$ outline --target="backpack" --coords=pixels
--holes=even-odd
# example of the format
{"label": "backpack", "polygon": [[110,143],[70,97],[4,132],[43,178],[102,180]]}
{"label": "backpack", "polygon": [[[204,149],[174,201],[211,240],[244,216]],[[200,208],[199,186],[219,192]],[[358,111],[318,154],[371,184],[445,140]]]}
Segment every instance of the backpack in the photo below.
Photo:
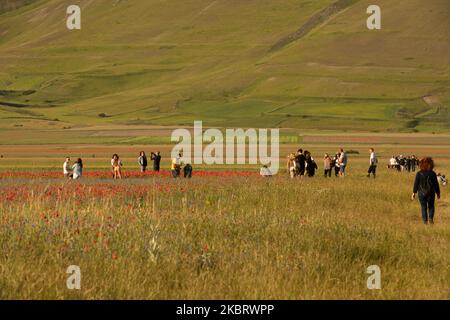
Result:
{"label": "backpack", "polygon": [[428,175],[423,175],[423,173],[421,174],[423,179],[421,179],[419,186],[419,191],[427,197],[431,195],[433,193],[434,189],[431,179],[432,178]]}

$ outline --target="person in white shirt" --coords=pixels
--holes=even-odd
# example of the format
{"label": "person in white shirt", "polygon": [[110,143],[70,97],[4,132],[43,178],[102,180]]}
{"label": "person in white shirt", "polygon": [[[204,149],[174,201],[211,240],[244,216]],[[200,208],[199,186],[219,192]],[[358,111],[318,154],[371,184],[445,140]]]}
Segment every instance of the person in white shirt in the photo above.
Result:
{"label": "person in white shirt", "polygon": [[83,166],[82,159],[80,158],[79,157],[75,163],[72,168],[73,170],[73,178],[74,180],[78,179],[82,176],[82,172]]}
{"label": "person in white shirt", "polygon": [[294,178],[296,176],[297,170],[297,163],[295,160],[295,155],[296,154],[292,153],[288,156],[287,165],[287,169],[289,174],[291,178]]}
{"label": "person in white shirt", "polygon": [[370,148],[369,150],[370,154],[369,166],[368,173],[367,177],[370,177],[372,173],[373,175],[374,179],[376,176],[376,172],[378,161],[377,157],[374,151],[374,148]]}
{"label": "person in white shirt", "polygon": [[174,178],[178,178],[180,176],[181,172],[181,168],[183,164],[182,159],[182,155],[180,152],[176,157],[172,159],[171,166],[171,171],[172,175]]}
{"label": "person in white shirt", "polygon": [[348,160],[347,154],[346,153],[342,147],[339,151],[340,156],[338,161],[339,163],[339,175],[340,177],[344,177],[345,175],[345,170],[347,166]]}
{"label": "person in white shirt", "polygon": [[63,173],[65,178],[69,178],[71,175],[71,171],[72,171],[70,163],[70,157],[67,157],[63,165]]}

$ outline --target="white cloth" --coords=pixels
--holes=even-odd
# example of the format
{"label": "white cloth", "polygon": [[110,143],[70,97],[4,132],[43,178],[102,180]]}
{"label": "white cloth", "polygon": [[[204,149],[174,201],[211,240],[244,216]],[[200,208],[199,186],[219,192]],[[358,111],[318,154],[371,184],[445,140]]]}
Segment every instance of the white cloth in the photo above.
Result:
{"label": "white cloth", "polygon": [[347,159],[347,154],[344,152],[342,152],[340,156],[339,161],[340,165],[346,166],[347,165],[348,157]]}
{"label": "white cloth", "polygon": [[73,179],[77,179],[81,177],[82,175],[82,168],[80,164],[79,163],[75,163],[72,167],[73,171]]}
{"label": "white cloth", "polygon": [[370,165],[372,165],[376,166],[378,164],[378,160],[376,155],[375,152],[372,152],[370,155]]}
{"label": "white cloth", "polygon": [[71,170],[70,166],[70,162],[69,161],[65,161],[63,165],[63,172],[65,175],[70,174]]}
{"label": "white cloth", "polygon": [[272,174],[269,168],[265,167],[262,167],[260,170],[260,175],[265,177],[272,176]]}

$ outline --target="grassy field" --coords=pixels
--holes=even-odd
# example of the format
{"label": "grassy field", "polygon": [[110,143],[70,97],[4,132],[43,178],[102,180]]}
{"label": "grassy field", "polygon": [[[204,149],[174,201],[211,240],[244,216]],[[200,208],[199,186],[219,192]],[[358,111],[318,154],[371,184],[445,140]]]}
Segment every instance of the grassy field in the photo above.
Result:
{"label": "grassy field", "polygon": [[[167,154],[169,146],[159,145],[164,157],[163,174],[140,177],[136,172],[136,152],[145,146],[122,146],[94,145],[0,146],[0,151],[4,156],[0,161],[0,298],[103,299],[342,299],[449,299],[450,197],[445,187],[437,206],[436,223],[433,227],[422,225],[419,204],[409,199],[414,175],[390,171],[384,166],[392,152],[413,152],[421,156],[429,154],[436,158],[438,172],[450,172],[450,155],[446,145],[381,144],[376,146],[380,156],[378,179],[366,179],[367,159],[367,145],[351,143],[360,154],[351,154],[347,178],[324,179],[320,169],[317,177],[291,180],[283,170],[273,179],[260,178],[256,167],[249,166],[219,168],[195,167],[192,180],[175,180],[168,176]],[[70,149],[72,157],[96,152],[96,159],[85,158],[85,178],[76,182],[58,178],[62,159]],[[334,137],[311,135],[303,138],[314,142],[304,143],[321,165],[321,153],[335,151],[335,144],[324,142]],[[112,181],[107,173],[109,157],[114,150],[124,156],[126,180]],[[366,267],[377,264],[381,268],[382,290],[367,290]],[[82,275],[81,290],[68,290],[66,286],[68,265],[80,265]],[[293,145],[282,145],[282,155],[297,147]],[[350,135],[345,139],[361,141],[365,135]]]}
{"label": "grassy field", "polygon": [[[268,180],[257,177],[195,177],[189,181],[174,181],[168,177],[138,178],[114,182],[104,179],[88,178],[74,184],[60,179],[38,178],[0,179],[0,191],[13,189],[18,199],[2,200],[0,207],[1,215],[0,298],[70,299],[74,298],[219,299],[450,299],[449,291],[450,199],[445,191],[437,209],[436,225],[432,227],[421,225],[418,203],[409,201],[413,176],[382,171],[377,180],[369,180],[355,171],[364,169],[364,165],[354,165],[351,176],[341,180],[318,178],[292,181],[284,175]],[[72,292],[66,288],[66,268],[70,265],[79,265],[82,273],[82,290]],[[366,289],[366,268],[374,263],[382,269],[382,289],[374,291]]]}
{"label": "grassy field", "polygon": [[[366,27],[368,0],[172,0],[79,0],[82,11],[82,30],[69,32],[66,27],[66,9],[72,0],[9,0],[0,3],[0,299],[450,299],[450,196],[444,187],[433,227],[422,225],[418,201],[410,201],[414,175],[386,169],[390,155],[432,156],[437,161],[436,171],[450,176],[450,6],[447,0],[377,0],[382,10],[382,30],[369,31]],[[171,132],[177,128],[191,129],[195,120],[203,120],[203,128],[280,128],[280,174],[268,180],[259,176],[259,165],[194,165],[193,179],[170,178]],[[340,146],[349,151],[348,177],[325,179],[320,168],[316,177],[291,180],[285,170],[286,156],[300,147],[311,151],[321,169],[323,153],[334,154]],[[140,150],[162,152],[162,174],[139,174],[137,165]],[[84,159],[84,177],[76,182],[60,177],[65,156]],[[367,179],[368,147],[375,147],[380,162],[377,179]],[[110,158],[116,152],[124,162],[124,180],[113,181],[110,176]],[[367,290],[367,267],[380,266],[382,290]],[[81,267],[81,290],[69,290],[66,285],[69,265]]]}
{"label": "grassy field", "polygon": [[[368,0],[340,0],[340,11],[317,21],[316,15],[337,0],[235,1],[206,0],[172,1],[151,0],[117,1],[102,0],[82,2],[82,30],[69,32],[65,26],[65,9],[70,3],[65,0],[40,0],[0,15],[0,127],[9,128],[24,125],[39,127],[48,122],[60,127],[69,126],[132,124],[151,125],[191,125],[194,119],[201,119],[209,126],[244,126],[404,132],[424,131],[449,132],[450,82],[449,72],[450,28],[450,14],[447,0],[432,0],[425,3],[421,0],[377,1],[382,10],[382,31],[369,31],[365,25],[367,8],[372,2]],[[305,25],[314,26],[307,34],[283,45],[277,45]],[[11,8],[26,2],[10,0],[5,6]]]}

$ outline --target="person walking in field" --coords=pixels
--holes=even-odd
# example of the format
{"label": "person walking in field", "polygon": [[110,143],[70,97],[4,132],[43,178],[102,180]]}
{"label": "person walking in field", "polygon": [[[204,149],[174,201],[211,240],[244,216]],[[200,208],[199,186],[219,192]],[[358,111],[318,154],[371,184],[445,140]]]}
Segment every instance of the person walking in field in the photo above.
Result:
{"label": "person walking in field", "polygon": [[66,157],[66,159],[63,165],[63,173],[65,178],[69,178],[71,177],[72,169],[70,163],[70,157]]}
{"label": "person walking in field", "polygon": [[411,158],[409,155],[407,158],[406,156],[405,165],[406,170],[409,174],[411,171]]}
{"label": "person walking in field", "polygon": [[138,162],[140,166],[140,170],[143,174],[146,170],[147,166],[147,159],[146,155],[144,151],[141,151],[138,160]]}
{"label": "person walking in field", "polygon": [[111,164],[113,176],[113,179],[122,179],[122,168],[123,164],[118,155],[119,154],[114,154],[111,160]]}
{"label": "person walking in field", "polygon": [[81,178],[83,169],[83,165],[81,157],[80,159],[79,157],[72,167],[73,173],[73,177],[72,175],[73,180],[77,180],[77,179]]}
{"label": "person walking in field", "polygon": [[153,162],[153,171],[158,172],[160,171],[160,164],[161,158],[160,151],[155,152],[157,153],[151,153],[151,159]]}
{"label": "person walking in field", "polygon": [[413,193],[411,199],[414,200],[417,193],[421,207],[422,219],[424,224],[434,224],[435,206],[435,198],[440,199],[440,189],[436,173],[433,171],[434,167],[434,160],[430,157],[426,157],[420,161],[419,166],[420,169],[416,176],[413,189]]}
{"label": "person walking in field", "polygon": [[287,169],[289,174],[291,178],[294,178],[296,175],[296,162],[295,155],[296,154],[292,153],[288,156],[287,163]]}
{"label": "person walking in field", "polygon": [[324,177],[331,177],[332,168],[331,163],[332,165],[332,160],[330,156],[327,154],[325,154],[323,162],[324,162]]}
{"label": "person walking in field", "polygon": [[340,168],[339,172],[339,176],[341,177],[345,177],[345,171],[347,166],[348,160],[347,154],[346,153],[342,147],[339,152],[340,156],[339,157],[339,168]]}
{"label": "person walking in field", "polygon": [[369,151],[370,155],[369,164],[368,175],[366,176],[370,178],[371,174],[372,174],[375,179],[376,175],[376,171],[378,163],[378,159],[375,153],[374,148],[370,148]]}
{"label": "person walking in field", "polygon": [[318,168],[317,164],[309,151],[305,151],[305,155],[306,163],[305,167],[306,171],[308,177],[312,177],[315,176],[315,173]]}
{"label": "person walking in field", "polygon": [[184,178],[191,178],[192,176],[193,168],[191,164],[189,163],[187,163],[183,168],[183,174]]}
{"label": "person walking in field", "polygon": [[411,171],[414,172],[416,171],[416,167],[418,163],[417,159],[415,155],[412,155],[411,160]]}
{"label": "person walking in field", "polygon": [[302,149],[300,149],[297,151],[297,155],[295,156],[295,160],[296,164],[295,165],[296,171],[296,175],[300,176],[301,177],[305,175],[306,161],[306,157]]}
{"label": "person walking in field", "polygon": [[334,169],[334,173],[335,177],[337,177],[339,176],[340,168],[339,160],[340,158],[340,153],[336,153],[332,160],[332,163],[334,163],[333,167]]}

